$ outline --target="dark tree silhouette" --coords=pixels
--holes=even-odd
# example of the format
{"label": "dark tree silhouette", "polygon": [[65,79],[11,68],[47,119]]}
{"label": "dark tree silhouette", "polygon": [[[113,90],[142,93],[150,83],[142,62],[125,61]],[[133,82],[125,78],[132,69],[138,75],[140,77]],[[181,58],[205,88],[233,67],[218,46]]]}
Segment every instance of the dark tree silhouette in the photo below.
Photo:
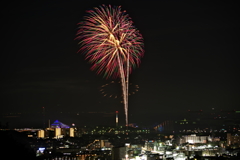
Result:
{"label": "dark tree silhouette", "polygon": [[36,159],[36,155],[34,151],[29,144],[27,137],[24,133],[16,132],[18,131],[8,130],[2,130],[0,133],[1,151],[3,154],[2,156],[6,156],[8,160],[9,159],[19,159],[32,160]]}

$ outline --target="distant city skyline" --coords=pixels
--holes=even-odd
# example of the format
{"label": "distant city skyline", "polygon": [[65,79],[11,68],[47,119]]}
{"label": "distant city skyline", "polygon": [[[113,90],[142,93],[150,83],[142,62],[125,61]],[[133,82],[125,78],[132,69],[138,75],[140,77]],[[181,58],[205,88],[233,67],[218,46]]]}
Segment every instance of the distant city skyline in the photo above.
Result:
{"label": "distant city skyline", "polygon": [[[116,126],[116,112],[101,111],[97,112],[92,111],[88,112],[84,112],[78,111],[80,112],[66,111],[45,111],[44,115],[42,111],[40,111],[38,112],[1,113],[0,116],[1,121],[1,125],[6,125],[7,122],[10,128],[33,127],[42,128],[43,126],[47,127],[49,123],[51,123],[58,120],[68,125],[75,124],[76,126],[93,125],[105,125]],[[187,110],[187,111],[178,112],[177,116],[174,112],[163,112],[159,113],[153,112],[150,114],[139,113],[131,114],[129,124],[135,123],[139,126],[148,126],[153,128],[155,126],[163,123],[167,121],[179,121],[183,120],[192,121],[198,122],[197,125],[202,125],[206,123],[213,125],[218,125],[234,123],[238,124],[240,121],[239,117],[240,111],[228,110],[207,110],[209,111],[201,110],[197,110],[192,111]],[[118,119],[119,125],[124,125],[124,112],[118,112]]]}

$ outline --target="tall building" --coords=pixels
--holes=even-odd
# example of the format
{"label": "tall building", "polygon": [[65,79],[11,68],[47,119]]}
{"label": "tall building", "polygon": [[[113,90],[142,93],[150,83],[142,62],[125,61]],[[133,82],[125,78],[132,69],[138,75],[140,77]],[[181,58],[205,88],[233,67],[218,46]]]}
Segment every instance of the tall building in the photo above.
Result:
{"label": "tall building", "polygon": [[38,130],[38,135],[37,133],[38,137],[39,138],[45,138],[45,134],[44,130]]}
{"label": "tall building", "polygon": [[70,137],[75,137],[74,130],[74,128],[70,128]]}
{"label": "tall building", "polygon": [[61,138],[62,137],[61,128],[55,128],[55,138]]}

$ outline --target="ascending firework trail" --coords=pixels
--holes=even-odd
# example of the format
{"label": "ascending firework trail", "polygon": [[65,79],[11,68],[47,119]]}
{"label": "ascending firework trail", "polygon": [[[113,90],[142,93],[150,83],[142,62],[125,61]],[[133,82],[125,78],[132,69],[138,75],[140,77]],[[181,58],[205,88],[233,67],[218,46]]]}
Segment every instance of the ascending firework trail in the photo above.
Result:
{"label": "ascending firework trail", "polygon": [[99,7],[92,10],[87,11],[87,14],[82,22],[78,23],[79,27],[78,29],[76,38],[79,42],[80,47],[79,51],[85,55],[85,59],[89,61],[92,65],[91,70],[96,70],[97,74],[103,74],[105,78],[115,78],[120,77],[122,86],[124,107],[125,111],[126,121],[126,126],[128,126],[128,90],[129,74],[132,72],[133,68],[140,66],[140,58],[144,55],[143,45],[143,37],[139,32],[133,25],[133,23],[126,11],[122,11],[120,6],[115,7],[103,5]]}

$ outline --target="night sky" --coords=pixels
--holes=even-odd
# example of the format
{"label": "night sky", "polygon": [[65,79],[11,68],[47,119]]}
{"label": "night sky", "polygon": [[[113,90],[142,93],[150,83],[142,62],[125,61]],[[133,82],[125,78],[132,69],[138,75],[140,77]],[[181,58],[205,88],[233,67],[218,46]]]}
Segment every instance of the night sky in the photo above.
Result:
{"label": "night sky", "polygon": [[[127,11],[136,26],[144,36],[145,53],[139,68],[135,69],[130,76],[130,83],[139,86],[139,90],[136,94],[129,97],[129,109],[130,121],[140,122],[144,120],[144,115],[151,117],[153,113],[158,116],[169,115],[173,116],[188,110],[199,110],[210,111],[213,107],[217,110],[240,110],[239,89],[239,60],[238,56],[239,50],[239,21],[237,4],[232,1],[204,3],[200,1],[173,1],[161,0],[155,1],[151,0],[141,1],[107,1],[59,0],[55,1],[33,1],[29,3],[20,1],[6,1],[6,5],[2,6],[1,15],[2,28],[1,73],[1,114],[9,113],[40,112],[45,106],[45,112],[51,113],[54,118],[54,112],[112,112],[119,110],[123,114],[123,104],[120,103],[121,99],[107,98],[100,92],[101,86],[112,81],[112,79],[107,80],[90,70],[91,65],[84,60],[84,56],[77,52],[79,48],[78,41],[74,40],[77,29],[77,23],[82,20],[86,10],[104,4],[121,5],[123,10]],[[119,94],[120,85],[111,85],[104,88],[110,94]],[[12,121],[11,123],[19,121],[24,117],[13,120],[9,120],[1,116],[0,122]],[[29,116],[27,120],[32,121],[35,116]]]}

